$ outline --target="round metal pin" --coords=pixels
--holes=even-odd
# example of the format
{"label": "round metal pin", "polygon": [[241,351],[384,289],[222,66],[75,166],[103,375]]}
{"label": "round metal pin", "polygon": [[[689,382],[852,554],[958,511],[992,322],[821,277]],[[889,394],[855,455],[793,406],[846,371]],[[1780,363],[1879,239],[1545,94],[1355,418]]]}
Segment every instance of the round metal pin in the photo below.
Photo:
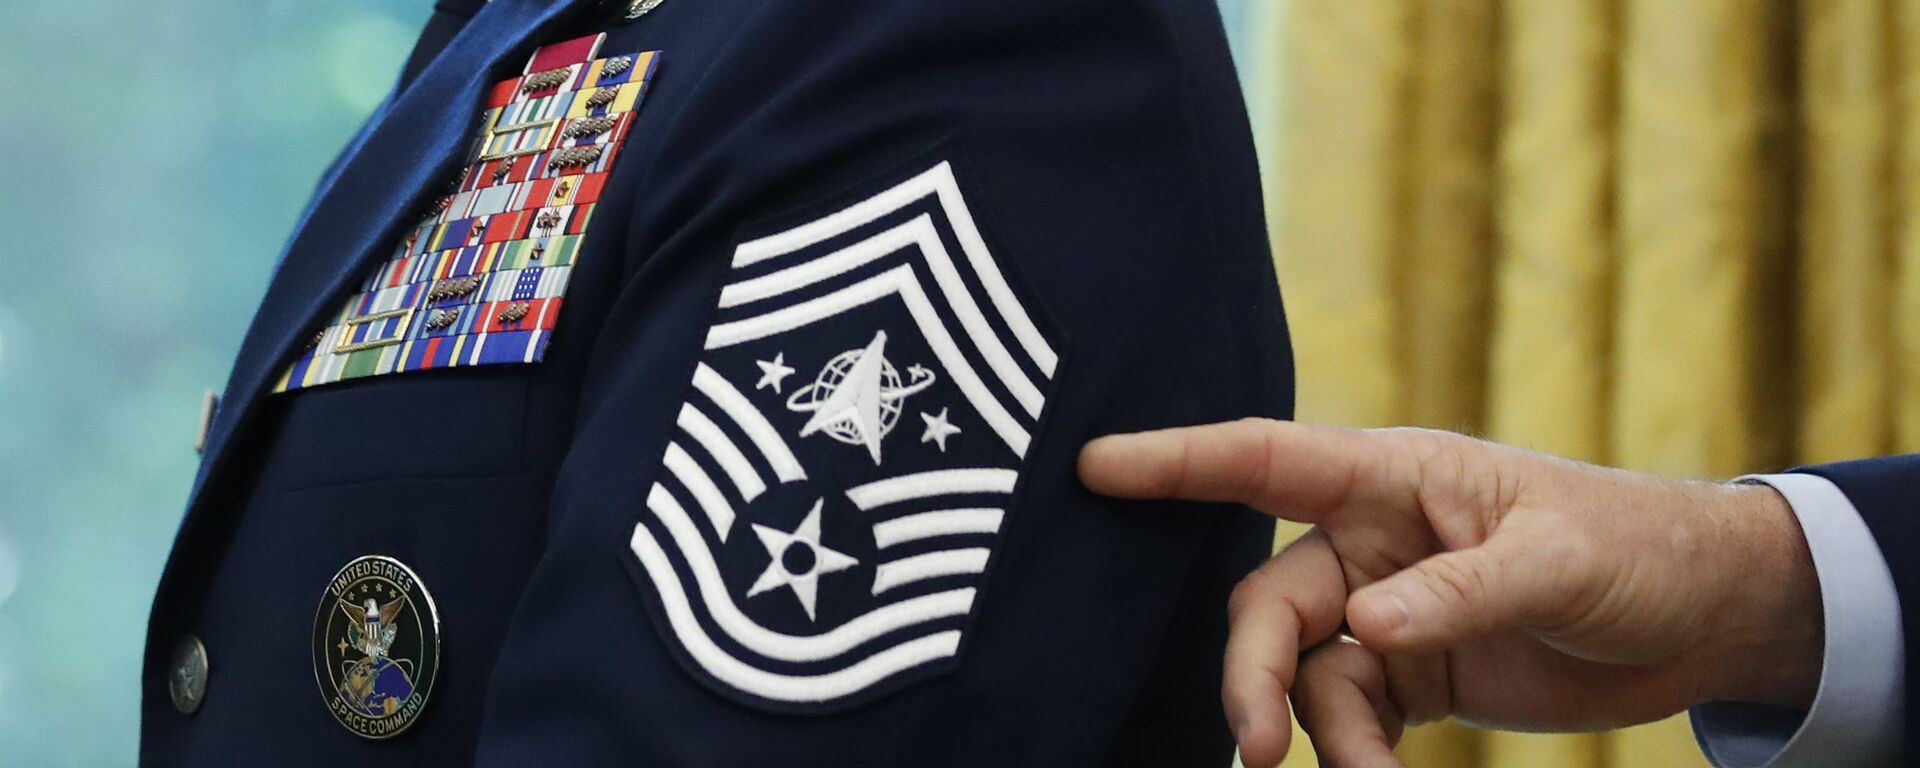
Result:
{"label": "round metal pin", "polygon": [[440,654],[439,622],[432,598],[416,574],[402,562],[385,556],[365,556],[348,563],[329,581],[321,597],[313,630],[314,673],[327,709],[340,724],[355,734],[370,739],[388,739],[406,730],[418,719],[428,700],[437,674]]}

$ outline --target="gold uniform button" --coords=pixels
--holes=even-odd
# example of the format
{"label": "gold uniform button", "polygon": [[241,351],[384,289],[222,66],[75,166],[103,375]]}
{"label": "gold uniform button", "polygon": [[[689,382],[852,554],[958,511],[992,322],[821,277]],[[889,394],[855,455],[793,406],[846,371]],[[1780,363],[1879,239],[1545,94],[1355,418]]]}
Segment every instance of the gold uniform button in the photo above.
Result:
{"label": "gold uniform button", "polygon": [[184,715],[196,713],[204,698],[209,669],[207,652],[200,639],[192,635],[186,635],[177,645],[169,668],[168,687],[172,702],[177,711]]}

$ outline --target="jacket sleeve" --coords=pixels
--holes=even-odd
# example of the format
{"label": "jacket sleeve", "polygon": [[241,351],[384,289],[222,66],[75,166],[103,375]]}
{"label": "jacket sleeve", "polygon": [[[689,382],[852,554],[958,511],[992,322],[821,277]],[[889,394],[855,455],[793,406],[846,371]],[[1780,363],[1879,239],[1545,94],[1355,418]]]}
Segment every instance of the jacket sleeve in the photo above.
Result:
{"label": "jacket sleeve", "polygon": [[1268,252],[1248,128],[1214,6],[1209,0],[1055,0],[985,5],[957,0],[772,0],[751,14],[714,61],[663,60],[662,77],[698,90],[649,140],[660,158],[643,171],[640,200],[614,230],[627,240],[624,284],[591,288],[611,298],[584,371],[575,434],[556,478],[544,555],[520,601],[488,693],[478,763],[722,765],[1226,765],[1232,748],[1216,695],[1228,590],[1268,553],[1271,525],[1238,506],[1108,501],[1085,491],[1073,474],[1079,446],[1104,433],[1291,412],[1293,371]]}
{"label": "jacket sleeve", "polygon": [[1806,711],[1743,702],[1713,702],[1692,708],[1692,717],[1699,743],[1711,762],[1720,768],[1801,768],[1824,765],[1889,766],[1900,764],[1904,685],[1900,678],[1904,653],[1898,596],[1887,563],[1859,511],[1831,481],[1811,473],[1744,476],[1739,482],[1768,484],[1787,501],[1801,530],[1818,580],[1825,642],[1818,691]]}
{"label": "jacket sleeve", "polygon": [[1916,689],[1913,665],[1905,661],[1914,657],[1916,639],[1920,637],[1920,627],[1915,624],[1920,611],[1909,607],[1920,601],[1920,560],[1907,550],[1920,538],[1920,517],[1914,514],[1916,488],[1920,488],[1920,455],[1911,454],[1815,466],[1796,470],[1830,480],[1858,512],[1878,546],[1898,598],[1899,620],[1904,643],[1898,658],[1902,661],[1905,696],[1905,722],[1902,731],[1903,752],[1908,755],[1919,754],[1916,750],[1912,694]]}

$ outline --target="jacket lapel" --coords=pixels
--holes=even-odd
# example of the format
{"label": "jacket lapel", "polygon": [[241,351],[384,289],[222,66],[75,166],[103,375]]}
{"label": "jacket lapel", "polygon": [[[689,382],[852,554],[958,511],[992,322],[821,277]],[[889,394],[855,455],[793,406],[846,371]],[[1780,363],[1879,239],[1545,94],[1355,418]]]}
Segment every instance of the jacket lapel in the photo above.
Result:
{"label": "jacket lapel", "polygon": [[495,0],[482,9],[413,82],[397,94],[356,141],[335,173],[326,180],[288,247],[241,346],[222,404],[210,429],[205,455],[188,504],[189,521],[209,477],[225,462],[231,440],[255,409],[266,385],[289,361],[301,337],[312,332],[322,314],[336,309],[345,289],[364,276],[368,263],[397,233],[403,218],[418,215],[427,196],[436,194],[462,158],[485,90],[505,56],[525,53],[527,40],[561,14],[587,0]]}

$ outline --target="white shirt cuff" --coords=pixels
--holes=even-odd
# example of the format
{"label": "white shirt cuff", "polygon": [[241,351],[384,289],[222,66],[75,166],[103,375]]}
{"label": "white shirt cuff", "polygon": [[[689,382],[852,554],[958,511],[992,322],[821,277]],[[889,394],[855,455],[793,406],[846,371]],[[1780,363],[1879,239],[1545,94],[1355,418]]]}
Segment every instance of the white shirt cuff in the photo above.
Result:
{"label": "white shirt cuff", "polygon": [[1695,707],[1690,713],[1703,752],[1719,768],[1807,768],[1830,766],[1896,766],[1900,763],[1904,712],[1904,642],[1899,599],[1884,556],[1858,511],[1834,483],[1812,474],[1789,474],[1745,476],[1738,481],[1767,483],[1787,499],[1803,531],[1819,581],[1825,630],[1822,676],[1811,709],[1805,714],[1759,705],[1717,702]]}

